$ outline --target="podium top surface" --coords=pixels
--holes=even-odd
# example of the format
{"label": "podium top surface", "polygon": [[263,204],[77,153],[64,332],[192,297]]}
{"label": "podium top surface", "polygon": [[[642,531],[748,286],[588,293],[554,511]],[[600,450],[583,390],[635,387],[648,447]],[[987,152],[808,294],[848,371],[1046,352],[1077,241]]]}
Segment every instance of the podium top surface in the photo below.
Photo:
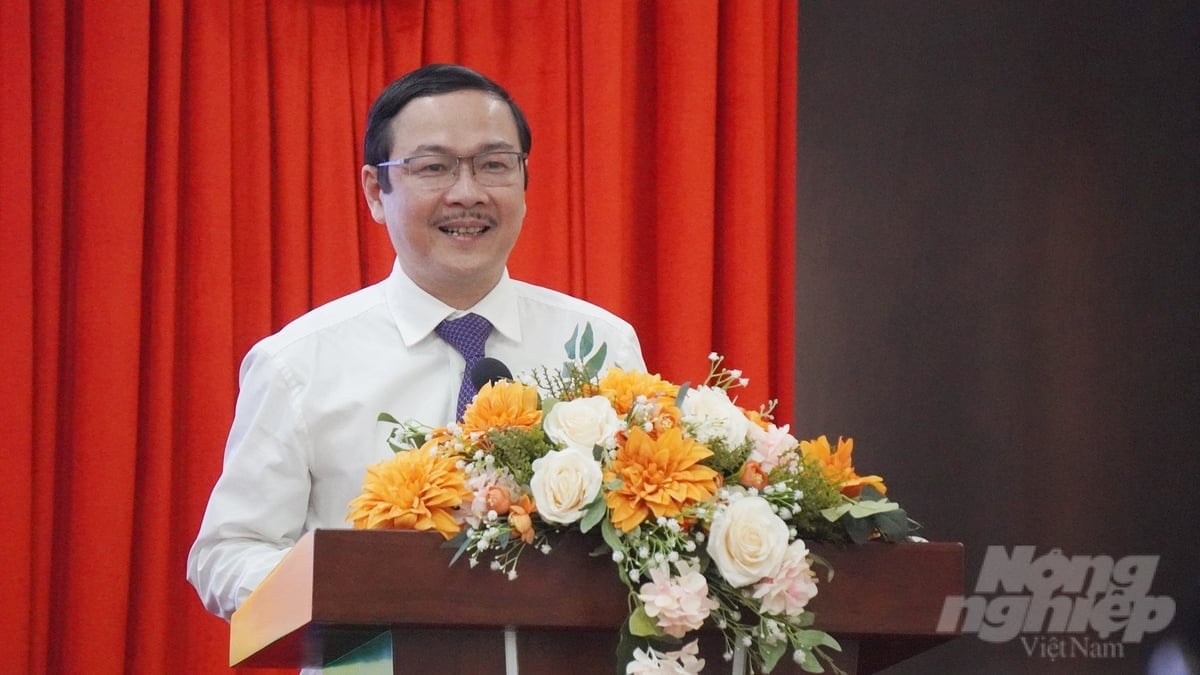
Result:
{"label": "podium top surface", "polygon": [[[450,566],[453,553],[436,534],[405,531],[319,530],[306,534],[231,619],[231,666],[318,666],[372,635],[397,627],[528,628],[575,630],[619,629],[629,610],[626,591],[609,557],[590,555],[601,543],[599,536],[567,535],[548,556],[530,548],[522,556],[516,580],[483,568],[471,568],[465,556]],[[838,636],[946,640],[935,631],[945,597],[963,594],[963,551],[959,543],[873,543],[862,545],[811,544],[812,552],[828,561],[836,572],[833,581],[826,581],[819,567],[818,594],[808,607],[816,613],[816,627]]]}

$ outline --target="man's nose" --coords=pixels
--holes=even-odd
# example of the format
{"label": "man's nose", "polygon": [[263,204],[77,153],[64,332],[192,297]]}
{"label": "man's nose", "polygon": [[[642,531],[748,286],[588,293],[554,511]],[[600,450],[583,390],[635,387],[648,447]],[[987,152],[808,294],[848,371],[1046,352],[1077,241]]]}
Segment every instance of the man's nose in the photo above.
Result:
{"label": "man's nose", "polygon": [[482,185],[477,182],[471,162],[460,160],[454,177],[454,181],[446,191],[446,199],[454,203],[478,203],[485,200],[487,194]]}

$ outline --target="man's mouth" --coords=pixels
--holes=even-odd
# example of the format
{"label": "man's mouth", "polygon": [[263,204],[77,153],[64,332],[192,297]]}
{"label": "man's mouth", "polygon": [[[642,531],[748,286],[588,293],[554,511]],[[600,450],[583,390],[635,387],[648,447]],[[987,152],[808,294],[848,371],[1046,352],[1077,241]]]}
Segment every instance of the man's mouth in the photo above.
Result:
{"label": "man's mouth", "polygon": [[469,212],[445,216],[435,223],[436,227],[442,232],[457,237],[471,237],[480,235],[486,232],[496,225],[493,218],[483,213],[476,213]]}
{"label": "man's mouth", "polygon": [[490,226],[483,225],[471,226],[444,226],[439,226],[439,230],[449,235],[466,237],[471,236],[475,236],[483,233],[490,229]]}

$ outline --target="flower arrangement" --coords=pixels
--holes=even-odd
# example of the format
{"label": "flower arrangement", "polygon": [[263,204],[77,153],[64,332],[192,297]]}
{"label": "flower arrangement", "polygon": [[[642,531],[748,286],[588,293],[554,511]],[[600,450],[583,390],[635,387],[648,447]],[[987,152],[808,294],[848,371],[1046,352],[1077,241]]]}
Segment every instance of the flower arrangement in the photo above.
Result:
{"label": "flower arrangement", "polygon": [[397,455],[368,469],[362,494],[350,504],[353,527],[439,531],[457,551],[450,564],[466,555],[472,567],[485,560],[495,570],[515,579],[522,554],[531,548],[550,554],[557,536],[569,531],[599,532],[598,542],[629,591],[631,611],[617,653],[628,674],[699,673],[704,663],[692,634],[709,621],[723,634],[725,658],[744,657],[751,672],[770,672],[790,648],[796,663],[809,673],[836,667],[825,650],[841,650],[834,638],[816,628],[807,604],[818,592],[817,567],[833,571],[807,548],[806,541],[898,540],[908,536],[913,524],[899,505],[885,498],[886,486],[880,476],[856,474],[851,439],[799,441],[773,419],[774,401],[754,411],[741,408],[729,392],[748,383],[738,370],[725,369],[721,355],[710,354],[708,376],[700,386],[678,385],[655,375],[613,367],[600,371],[607,351],[587,325],[566,343],[567,360],[557,372],[546,369],[483,386],[457,425],[434,428],[380,414],[398,428],[390,441]]}

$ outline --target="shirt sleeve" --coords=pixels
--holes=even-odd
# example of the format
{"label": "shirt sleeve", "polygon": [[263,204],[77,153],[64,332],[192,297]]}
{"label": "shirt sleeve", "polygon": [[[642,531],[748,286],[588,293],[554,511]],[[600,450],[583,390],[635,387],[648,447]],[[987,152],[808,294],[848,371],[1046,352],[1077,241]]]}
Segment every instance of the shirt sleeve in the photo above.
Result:
{"label": "shirt sleeve", "polygon": [[188,557],[188,577],[208,611],[228,619],[290,549],[303,531],[311,486],[309,472],[310,444],[298,399],[299,386],[285,366],[259,345],[248,353],[241,370],[240,391],[225,453],[222,473],[214,487],[199,532]]}

